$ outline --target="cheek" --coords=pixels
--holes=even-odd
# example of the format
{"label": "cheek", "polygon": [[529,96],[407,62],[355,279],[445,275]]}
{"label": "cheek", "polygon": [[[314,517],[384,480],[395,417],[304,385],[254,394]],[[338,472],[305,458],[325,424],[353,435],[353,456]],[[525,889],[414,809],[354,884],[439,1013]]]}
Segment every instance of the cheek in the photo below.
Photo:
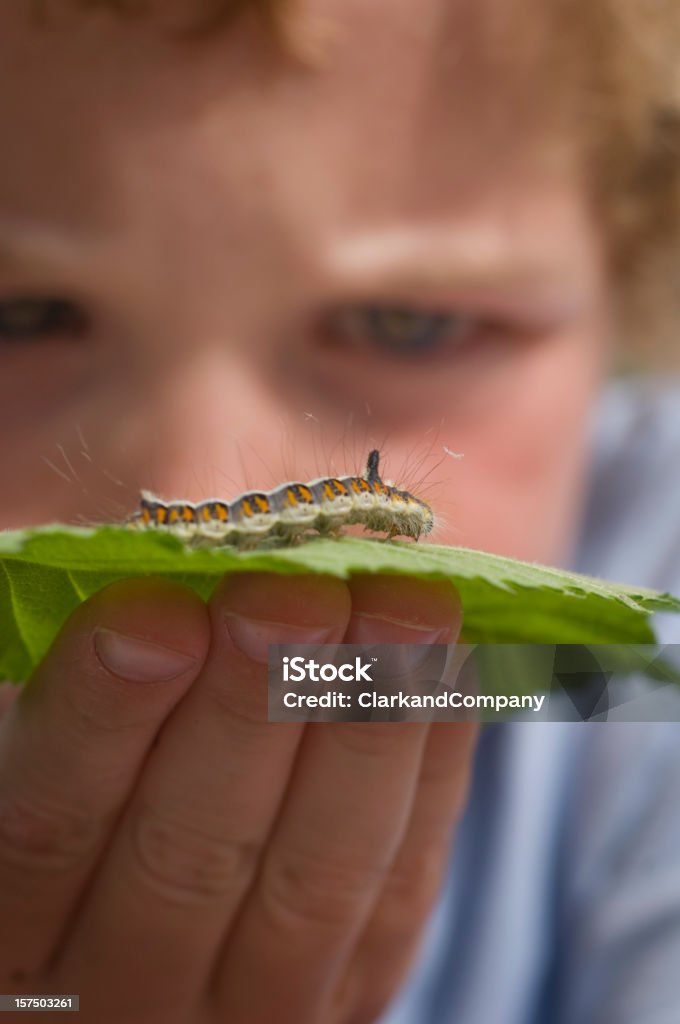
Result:
{"label": "cheek", "polygon": [[466,456],[451,472],[442,502],[447,525],[434,539],[438,542],[482,548],[509,556],[551,563],[565,561],[574,542],[583,498],[591,413],[604,372],[603,348],[594,337],[565,337],[560,343],[533,353],[506,383],[505,392],[462,424],[454,442]]}

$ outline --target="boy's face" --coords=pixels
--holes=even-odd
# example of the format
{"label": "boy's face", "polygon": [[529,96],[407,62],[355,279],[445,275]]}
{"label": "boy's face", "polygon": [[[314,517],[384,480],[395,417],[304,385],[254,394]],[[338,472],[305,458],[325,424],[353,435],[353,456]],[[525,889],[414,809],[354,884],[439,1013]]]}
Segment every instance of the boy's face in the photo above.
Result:
{"label": "boy's face", "polygon": [[[589,409],[605,364],[606,290],[599,243],[569,127],[549,125],[533,106],[550,85],[491,50],[485,28],[491,4],[424,0],[415,7],[407,0],[313,0],[307,7],[311,29],[328,28],[321,60],[313,70],[285,63],[248,24],[200,42],[174,42],[152,18],[119,20],[105,12],[73,14],[55,0],[49,25],[37,28],[22,0],[0,11],[0,125],[0,462],[6,487],[0,527],[79,517],[121,518],[135,507],[138,487],[189,500],[333,472],[360,470],[369,446],[383,448],[386,474],[428,499],[449,521],[432,538],[551,562],[564,556],[577,523]],[[465,457],[435,467],[444,444]],[[19,309],[16,297],[35,300]]]}

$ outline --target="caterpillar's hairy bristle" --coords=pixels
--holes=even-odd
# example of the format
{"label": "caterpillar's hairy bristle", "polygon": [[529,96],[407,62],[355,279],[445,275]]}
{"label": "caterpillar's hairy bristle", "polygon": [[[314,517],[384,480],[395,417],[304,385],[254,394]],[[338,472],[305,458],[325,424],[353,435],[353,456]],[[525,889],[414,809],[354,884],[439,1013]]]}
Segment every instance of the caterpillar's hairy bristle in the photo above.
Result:
{"label": "caterpillar's hairy bristle", "polygon": [[379,473],[380,451],[375,448],[369,452],[364,475],[320,478],[304,483],[293,481],[282,484],[268,492],[248,491],[230,501],[214,498],[195,503],[180,499],[166,502],[148,490],[141,491],[140,506],[125,522],[134,529],[160,529],[174,534],[194,546],[213,546],[232,545],[243,548],[271,545],[293,544],[314,534],[337,536],[344,526],[361,525],[368,531],[386,533],[389,539],[402,535],[416,540],[433,529],[434,517],[429,505],[414,495],[382,480]]}

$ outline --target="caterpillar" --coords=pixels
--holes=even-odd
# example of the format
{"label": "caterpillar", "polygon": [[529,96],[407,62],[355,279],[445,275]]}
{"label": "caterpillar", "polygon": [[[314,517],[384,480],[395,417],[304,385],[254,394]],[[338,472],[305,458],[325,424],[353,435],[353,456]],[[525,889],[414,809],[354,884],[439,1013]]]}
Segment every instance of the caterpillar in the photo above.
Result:
{"label": "caterpillar", "polygon": [[369,531],[387,533],[387,539],[402,535],[416,540],[433,529],[434,515],[429,505],[409,492],[382,481],[379,471],[380,452],[373,449],[368,456],[366,470],[363,476],[317,478],[307,483],[297,482],[285,483],[268,492],[251,491],[240,495],[230,502],[215,497],[196,504],[184,500],[164,501],[149,491],[141,491],[140,507],[124,522],[133,529],[157,529],[172,533],[194,546],[213,546],[232,545],[242,548],[253,548],[264,542],[274,545],[291,544],[308,537],[311,530],[321,535],[338,536],[344,526],[359,524]]}

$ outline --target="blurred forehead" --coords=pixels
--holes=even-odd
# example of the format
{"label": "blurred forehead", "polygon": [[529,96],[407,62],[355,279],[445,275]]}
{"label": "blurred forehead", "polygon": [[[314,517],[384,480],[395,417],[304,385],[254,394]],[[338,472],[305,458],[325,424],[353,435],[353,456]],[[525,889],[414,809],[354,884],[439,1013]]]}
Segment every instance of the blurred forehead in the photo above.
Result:
{"label": "blurred forehead", "polygon": [[172,33],[189,8],[183,1],[150,5],[148,17],[120,17],[97,6],[54,1],[48,20],[32,19],[33,4],[22,0],[0,9],[0,117],[4,138],[0,209],[56,217],[70,224],[115,219],[116,200],[140,187],[140,168],[162,167],[169,183],[175,166],[198,187],[244,190],[279,189],[307,204],[318,197],[328,204],[328,181],[342,175],[344,196],[359,217],[368,204],[374,213],[438,203],[441,189],[475,192],[528,158],[560,168],[573,149],[564,122],[570,95],[566,73],[555,74],[555,53],[565,45],[558,30],[560,0],[419,0],[417,8],[408,0],[308,0],[291,11],[289,28],[317,47],[318,56],[311,66],[298,63],[272,45],[255,21],[248,17],[208,37],[183,42]]}

